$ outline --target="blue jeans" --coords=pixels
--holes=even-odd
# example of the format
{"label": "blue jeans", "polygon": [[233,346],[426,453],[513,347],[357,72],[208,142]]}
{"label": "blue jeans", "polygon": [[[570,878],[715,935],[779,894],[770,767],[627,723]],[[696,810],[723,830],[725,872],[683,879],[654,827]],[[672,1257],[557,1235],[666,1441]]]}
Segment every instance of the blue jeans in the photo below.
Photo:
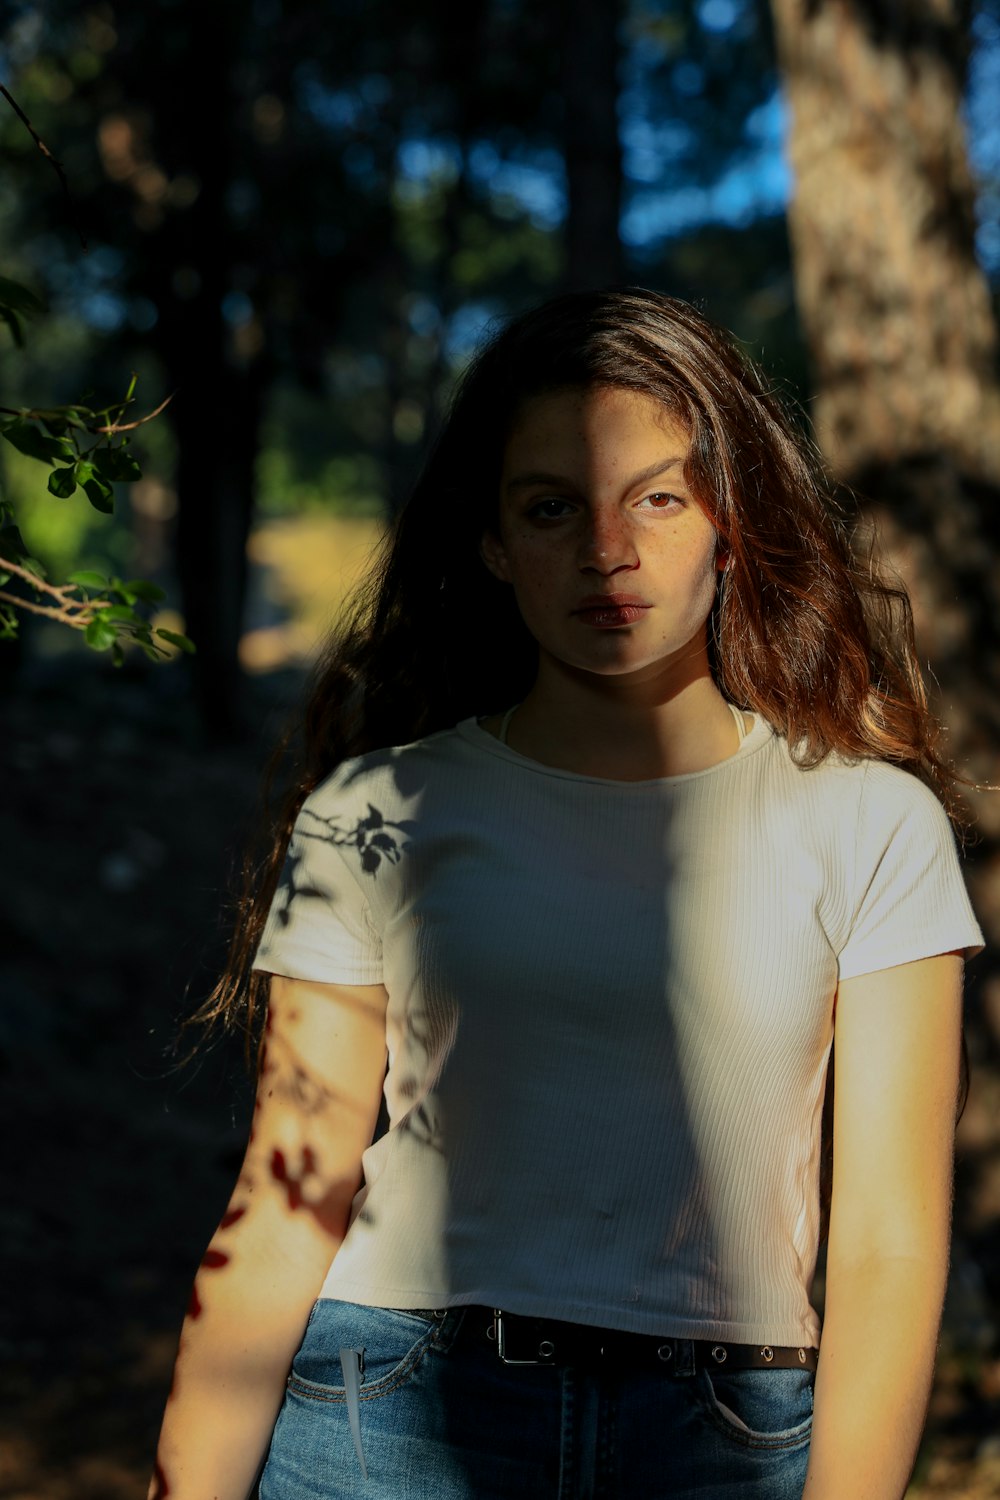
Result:
{"label": "blue jeans", "polygon": [[[487,1319],[481,1309],[459,1309],[436,1318],[321,1299],[314,1307],[292,1368],[260,1486],[260,1500],[339,1500],[347,1496],[384,1500],[801,1500],[812,1422],[813,1373],[798,1369],[707,1371],[645,1367],[598,1369],[507,1366],[471,1323],[461,1335],[463,1319]],[[354,1392],[349,1401],[343,1366],[353,1367]],[[363,1372],[355,1354],[363,1349]]]}

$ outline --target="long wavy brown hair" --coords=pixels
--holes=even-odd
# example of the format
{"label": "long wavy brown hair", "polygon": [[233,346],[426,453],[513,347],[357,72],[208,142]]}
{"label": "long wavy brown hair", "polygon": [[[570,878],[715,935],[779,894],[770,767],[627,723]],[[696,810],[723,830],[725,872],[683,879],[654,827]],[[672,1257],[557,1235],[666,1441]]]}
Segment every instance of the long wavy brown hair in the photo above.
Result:
{"label": "long wavy brown hair", "polygon": [[327,645],[311,679],[304,713],[279,752],[287,788],[258,855],[248,860],[226,972],[192,1021],[246,1028],[249,1045],[266,1003],[266,979],[250,967],[279,878],[293,823],[306,796],[344,759],[413,740],[469,717],[500,711],[525,697],[536,671],[537,649],[516,608],[511,589],[490,575],[478,554],[482,534],[496,526],[501,463],[508,434],[523,404],[552,389],[614,386],[650,395],[689,429],[692,444],[686,477],[729,555],[710,622],[710,660],[717,684],[729,701],[762,715],[788,742],[802,766],[814,765],[832,752],[893,762],[916,774],[935,791],[957,824],[961,818],[955,776],[942,757],[939,726],[930,711],[915,650],[909,601],[904,589],[879,568],[870,545],[858,548],[845,507],[814,448],[735,340],[688,304],[649,290],[631,287],[562,296],[514,319],[488,341],[464,375],[421,475],[342,625]]}

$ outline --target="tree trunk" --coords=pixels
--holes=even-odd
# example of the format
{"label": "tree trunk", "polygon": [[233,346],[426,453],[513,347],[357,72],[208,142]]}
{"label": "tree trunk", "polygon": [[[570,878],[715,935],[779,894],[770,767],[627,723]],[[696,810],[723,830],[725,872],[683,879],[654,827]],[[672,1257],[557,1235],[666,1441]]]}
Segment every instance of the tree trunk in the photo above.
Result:
{"label": "tree trunk", "polygon": [[254,501],[254,472],[265,387],[258,368],[239,373],[222,360],[210,364],[202,348],[203,367],[196,373],[189,367],[183,371],[174,419],[178,451],[177,486],[180,503],[177,525],[177,563],[186,629],[196,642],[197,652],[191,663],[196,699],[202,723],[212,738],[226,740],[242,734],[242,677],[238,654],[243,618],[247,576],[246,551]]}
{"label": "tree trunk", "polygon": [[576,290],[621,282],[623,275],[623,259],[619,231],[622,189],[622,171],[618,121],[621,0],[579,0],[563,7],[565,18],[563,33],[564,80],[563,93],[563,141],[568,192],[566,239],[566,288]]}
{"label": "tree trunk", "polygon": [[848,476],[894,464],[907,455],[946,454],[964,475],[992,483],[1000,482],[1000,398],[996,378],[997,339],[986,282],[974,259],[974,196],[960,117],[966,50],[954,0],[773,0],[778,50],[792,116],[790,155],[796,184],[790,219],[798,302],[816,373],[816,436],[836,468]]}
{"label": "tree trunk", "polygon": [[[196,163],[201,190],[187,214],[167,217],[159,233],[158,254],[150,275],[161,316],[154,336],[175,395],[170,411],[178,443],[176,561],[185,627],[198,648],[189,665],[201,724],[214,739],[226,740],[242,734],[242,672],[238,656],[247,579],[246,545],[253,512],[255,465],[269,365],[258,317],[238,329],[228,327],[222,311],[236,265],[245,270],[246,245],[240,248],[226,198],[237,172],[235,126],[241,102],[236,82],[241,14],[232,0],[213,7],[200,22],[192,0],[187,0],[184,37],[185,91],[159,98],[155,124],[182,161]],[[179,294],[174,271],[177,266],[196,267],[195,289]],[[193,112],[186,103],[193,98],[199,103]]]}
{"label": "tree trunk", "polygon": [[[866,501],[886,553],[911,592],[920,653],[932,662],[935,705],[950,730],[950,752],[960,768],[980,782],[1000,782],[1000,389],[996,369],[997,335],[987,285],[973,254],[973,193],[960,115],[967,47],[954,0],[772,0],[779,55],[791,110],[790,156],[796,182],[790,224],[798,304],[813,364],[817,437],[836,473]],[[978,1262],[994,1325],[1000,1304],[1000,1271],[993,1246],[1000,1173],[996,1166],[997,1126],[987,1103],[1000,1078],[1000,971],[994,945],[968,974],[967,1025],[973,1058],[987,1076],[974,1083],[965,1121],[956,1216],[957,1255]],[[982,790],[969,795],[980,833],[967,865],[973,898],[989,937],[1000,929],[1000,793]]]}
{"label": "tree trunk", "polygon": [[[1000,720],[1000,387],[996,368],[997,336],[987,285],[973,254],[973,190],[960,114],[966,47],[954,0],[773,0],[778,47],[791,109],[790,155],[796,181],[790,221],[797,298],[814,369],[816,431],[829,462],[846,484],[868,497],[886,549],[912,592],[920,645],[933,661],[957,759],[979,779],[996,781]],[[1000,836],[1000,799],[991,796],[977,806],[990,831]]]}

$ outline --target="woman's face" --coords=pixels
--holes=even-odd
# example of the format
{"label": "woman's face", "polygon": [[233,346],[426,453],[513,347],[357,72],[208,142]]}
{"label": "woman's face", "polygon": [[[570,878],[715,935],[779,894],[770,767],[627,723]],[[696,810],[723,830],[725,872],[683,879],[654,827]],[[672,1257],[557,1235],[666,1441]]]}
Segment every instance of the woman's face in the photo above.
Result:
{"label": "woman's face", "polygon": [[690,445],[687,428],[651,396],[614,387],[601,386],[585,390],[563,389],[536,397],[523,408],[505,448],[499,503],[499,534],[487,533],[482,542],[483,559],[496,577],[511,584],[523,619],[545,655],[570,667],[604,675],[657,674],[706,650],[706,623],[714,600],[718,568],[716,532],[685,481],[684,468]]}

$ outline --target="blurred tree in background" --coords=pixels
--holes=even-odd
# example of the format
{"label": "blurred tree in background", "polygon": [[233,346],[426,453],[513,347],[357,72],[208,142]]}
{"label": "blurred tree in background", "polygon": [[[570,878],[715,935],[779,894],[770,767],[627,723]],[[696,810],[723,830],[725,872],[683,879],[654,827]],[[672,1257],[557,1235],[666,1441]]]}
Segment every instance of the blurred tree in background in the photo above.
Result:
{"label": "blurred tree in background", "polygon": [[1000,532],[1000,386],[997,332],[987,280],[975,254],[975,193],[961,116],[970,38],[956,0],[919,0],[902,7],[879,0],[773,0],[791,117],[790,152],[797,185],[790,209],[797,299],[813,366],[815,427],[819,441],[840,477],[878,505],[884,529],[891,537],[922,605],[923,642],[955,701],[958,754],[984,779],[997,779],[996,749],[1000,738],[1000,583],[996,563]]}
{"label": "blurred tree in background", "polygon": [[[883,0],[773,0],[778,48],[791,113],[790,152],[796,186],[789,210],[797,302],[812,364],[815,432],[832,466],[877,524],[884,546],[911,590],[920,649],[933,666],[936,706],[949,727],[951,752],[965,772],[982,783],[1000,783],[1000,384],[997,330],[988,280],[976,256],[976,187],[970,167],[963,117],[970,43],[967,12],[956,0],[913,0],[903,7]],[[977,1266],[983,1302],[1000,1309],[1000,1182],[997,1177],[996,1093],[989,1086],[975,1090],[961,1145],[955,1263]],[[969,869],[973,895],[994,942],[1000,922],[1000,795],[987,791],[971,795],[978,829]],[[1000,983],[995,960],[989,956],[970,976],[969,1037],[974,1059],[994,1075],[1000,1058]],[[993,88],[993,119],[1000,119],[1000,88]],[[979,14],[996,39],[995,14]]]}

